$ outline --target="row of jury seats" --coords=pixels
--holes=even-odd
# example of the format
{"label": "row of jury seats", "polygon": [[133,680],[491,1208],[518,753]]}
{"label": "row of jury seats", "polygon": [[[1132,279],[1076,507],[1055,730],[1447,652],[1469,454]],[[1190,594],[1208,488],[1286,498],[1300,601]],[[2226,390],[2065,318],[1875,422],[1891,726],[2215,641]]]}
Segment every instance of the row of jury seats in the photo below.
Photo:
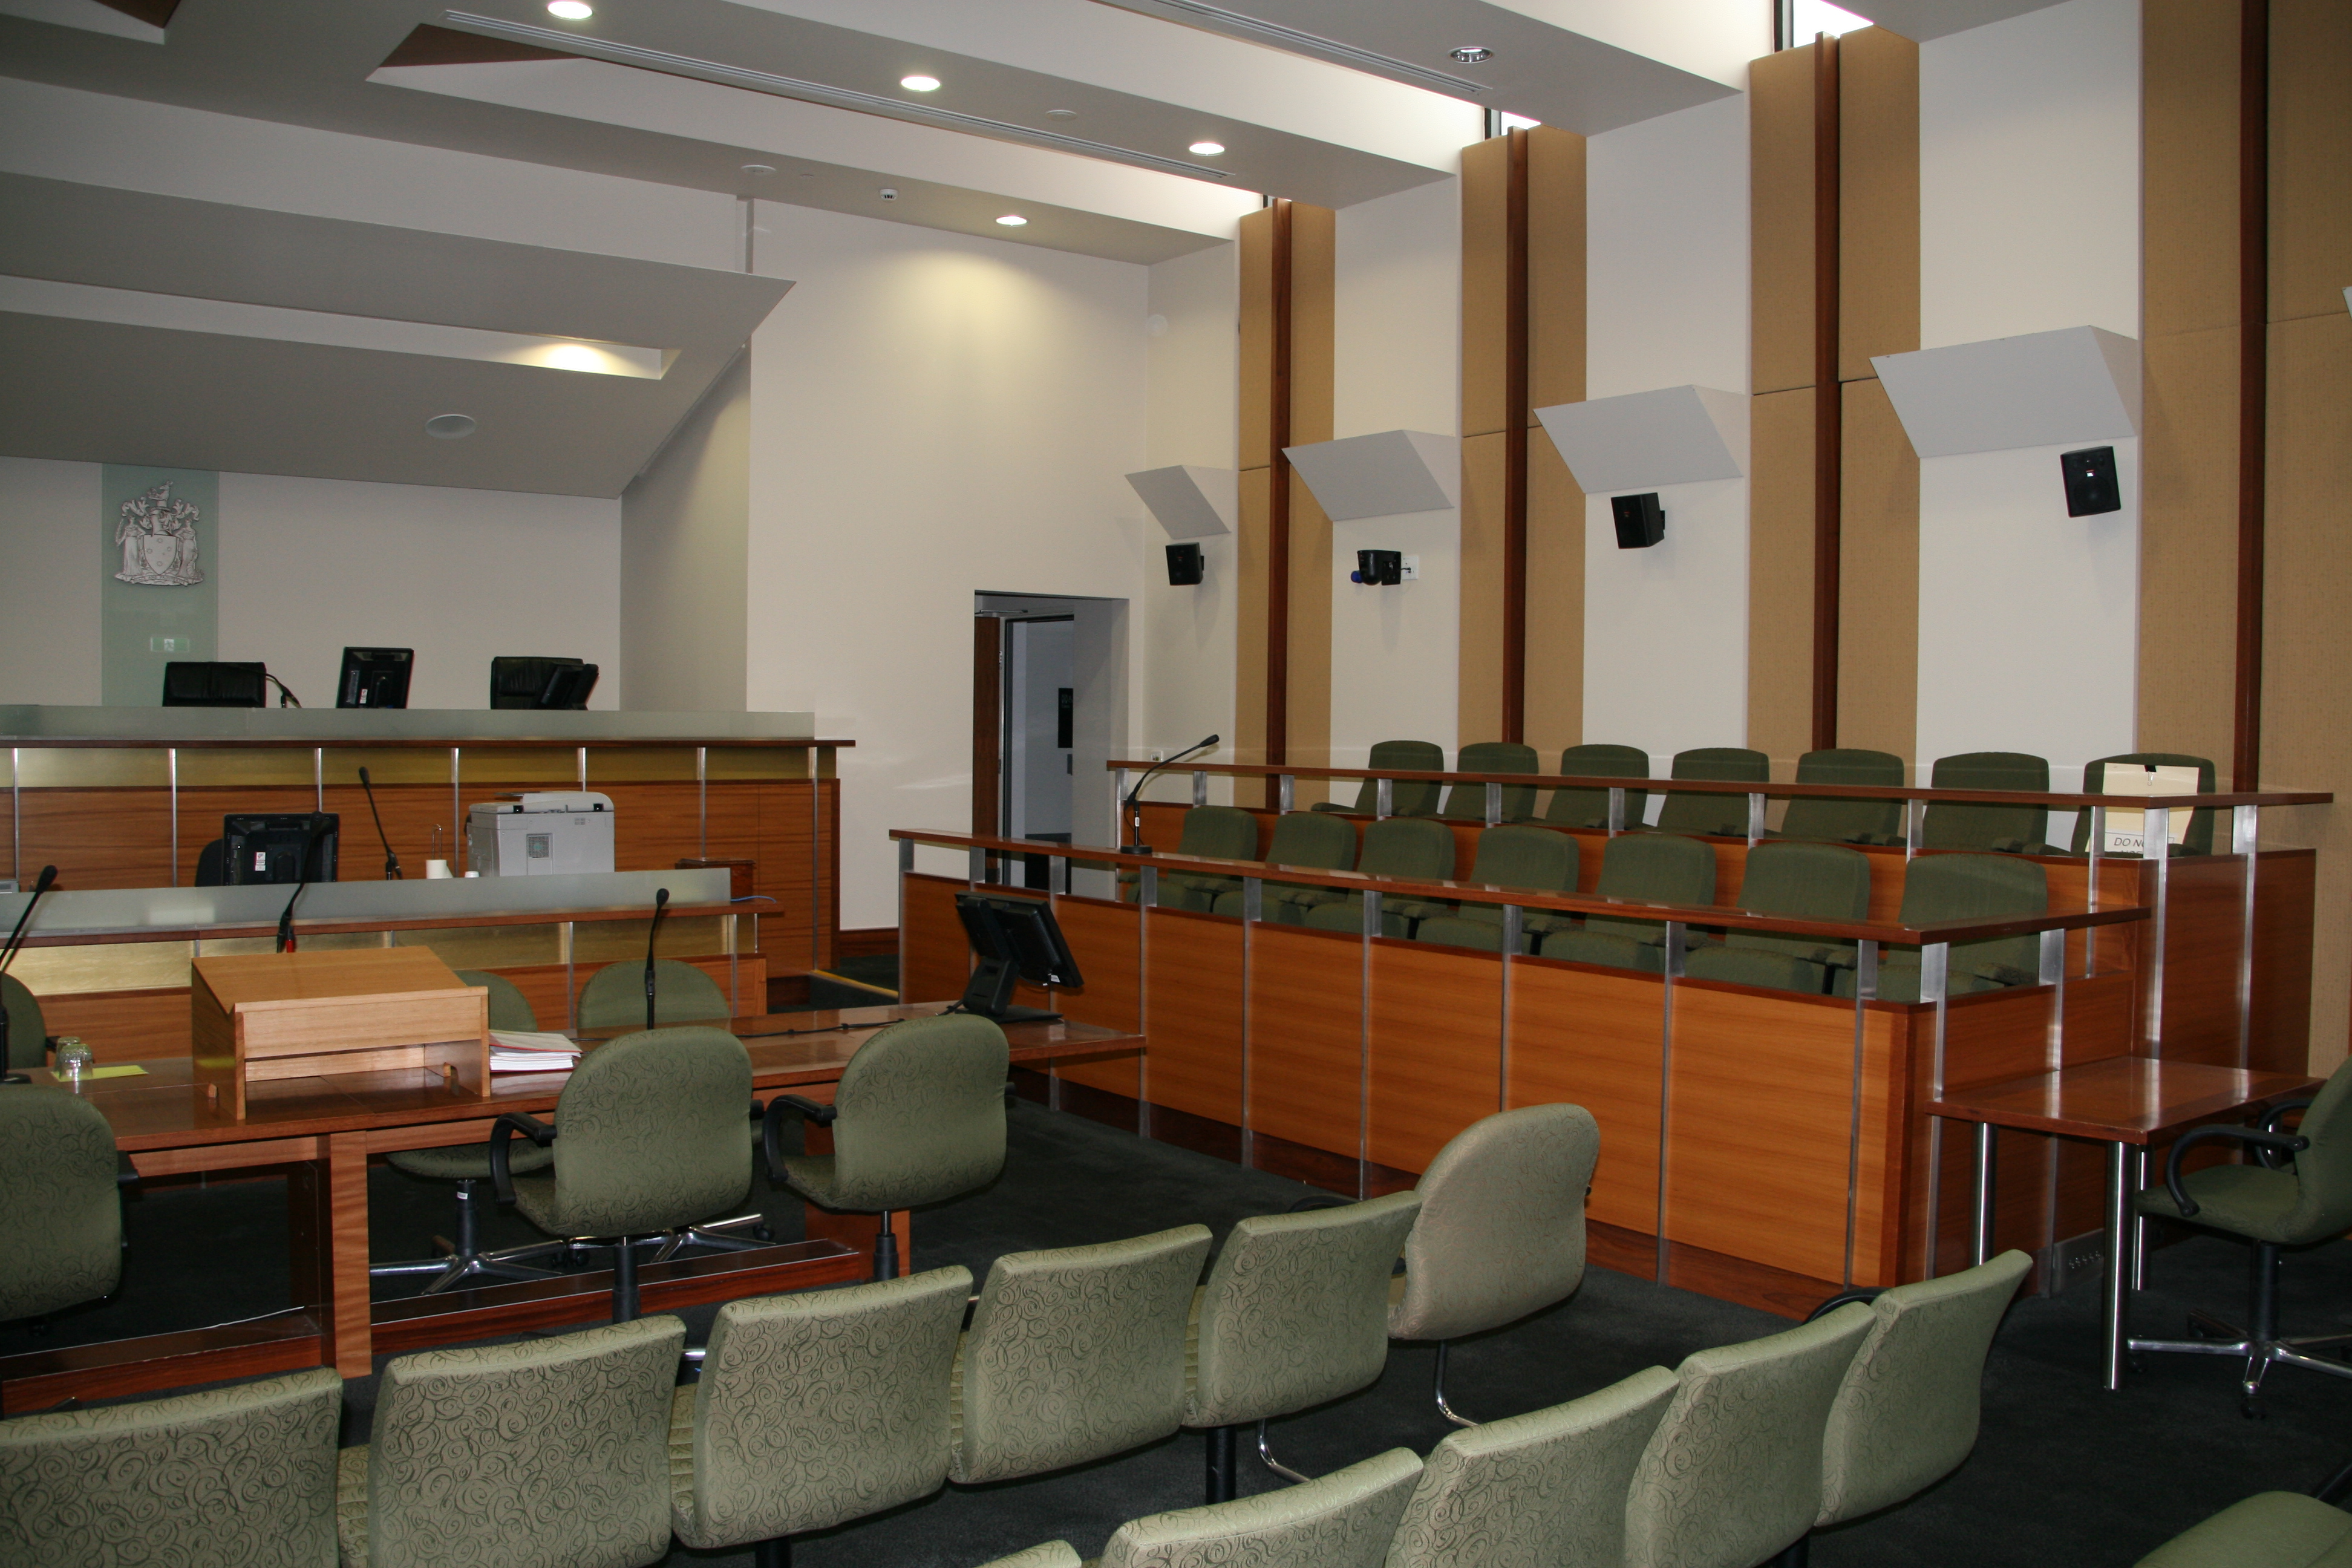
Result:
{"label": "row of jury seats", "polygon": [[[2089,848],[2089,816],[2078,813],[2070,848],[2046,843],[2049,808],[2036,805],[1933,803],[1926,811],[1919,848],[2084,855]],[[1776,837],[1897,847],[1906,841],[1903,801],[1801,796],[1790,798]],[[1930,788],[2020,793],[2050,793],[2049,763],[2034,754],[1985,751],[1940,758],[1931,768]],[[1498,820],[1591,829],[1609,826],[1609,791],[1604,787],[1556,789],[1539,816],[1534,786],[1505,785]],[[1857,787],[1906,785],[1907,767],[1900,757],[1873,749],[1842,748],[1809,752],[1799,759],[1794,783]],[[1749,803],[1744,795],[1667,791],[1655,831],[1746,837]],[[1444,788],[1433,782],[1398,780],[1391,784],[1391,815],[1472,821],[1486,819],[1486,785],[1461,783]],[[1679,781],[1769,784],[1769,758],[1748,748],[1708,747],[1676,752],[1669,776]],[[1566,748],[1556,773],[1575,777],[1643,778],[1651,773],[1650,754],[1637,747],[1596,743]],[[1536,774],[1541,761],[1535,748],[1517,742],[1477,742],[1462,747],[1454,772]],[[2199,794],[2215,791],[2215,769],[2211,760],[2181,754],[2146,752],[2103,757],[2085,765],[2083,792],[2101,793],[2108,765],[2195,767]],[[1444,749],[1425,741],[1385,741],[1372,746],[1368,767],[1418,772],[1445,772]],[[2179,853],[2211,854],[2213,812],[2199,810]],[[1379,780],[1365,780],[1353,805],[1318,803],[1316,811],[1377,815]],[[1640,828],[1647,814],[1647,792],[1628,790],[1621,826]]]}
{"label": "row of jury seats", "polygon": [[[1433,818],[1396,816],[1363,824],[1360,847],[1355,824],[1345,817],[1301,810],[1278,817],[1265,858],[1273,865],[1424,880],[1454,879],[1457,843],[1451,826]],[[1734,907],[1757,915],[1859,922],[1870,910],[1872,858],[1844,845],[1780,839],[1750,848]],[[1907,862],[1899,920],[1906,924],[2046,913],[2047,873],[2038,862],[2012,856],[1961,853],[1921,857]],[[1812,994],[1854,994],[1857,954],[1853,942],[1736,931],[1718,936],[1692,931],[1684,963],[1687,976]],[[1603,842],[1595,896],[1628,902],[1703,908],[1717,902],[1717,855],[1704,839],[1663,832],[1616,835]],[[1665,926],[1656,920],[1523,909],[1517,952],[1652,973],[1664,971]],[[1551,894],[1576,892],[1582,850],[1575,836],[1533,826],[1504,825],[1482,830],[1466,882]],[[1383,897],[1378,934],[1499,952],[1506,931],[1501,905]],[[1947,972],[1950,995],[2039,981],[2039,937],[2028,935],[1953,945]],[[1361,932],[1365,921],[1362,893],[1268,879],[1261,884],[1260,919],[1338,931]],[[1236,807],[1200,806],[1186,812],[1181,853],[1248,858],[1255,849],[1256,817]],[[1237,917],[1245,894],[1237,878],[1185,872],[1161,876],[1162,905]],[[1886,1001],[1917,1001],[1920,981],[1919,950],[1891,947],[1881,953],[1876,994]]]}
{"label": "row of jury seats", "polygon": [[[1582,1400],[1479,1426],[1444,1403],[1445,1343],[1505,1326],[1576,1292],[1585,1269],[1584,1194],[1600,1154],[1598,1125],[1580,1106],[1547,1103],[1488,1116],[1454,1138],[1412,1192],[1239,1221],[1216,1252],[1199,1224],[1108,1243],[999,1257],[976,1296],[961,1266],[856,1287],[728,1302],[698,1353],[677,1317],[658,1315],[559,1337],[402,1356],[384,1369],[366,1444],[336,1451],[341,1380],[325,1369],[140,1405],[23,1416],[0,1424],[0,1531],[40,1561],[341,1562],[355,1568],[510,1561],[639,1568],[681,1544],[703,1552],[754,1544],[759,1563],[785,1563],[791,1537],[917,1501],[945,1484],[982,1485],[1093,1464],[1192,1429],[1202,1431],[1209,1506],[1127,1526],[1108,1561],[1484,1567],[1533,1562],[1741,1568],[1802,1542],[1814,1528],[1900,1503],[1955,1468],[1974,1445],[1986,1349],[2029,1260],[2014,1252],[1963,1275],[1824,1304],[1809,1325],[1651,1369]],[[1392,1339],[1438,1343],[1437,1408],[1464,1430],[1423,1460],[1398,1449],[1315,1482],[1272,1459],[1264,1424],[1369,1388],[1381,1377]],[[1234,1437],[1254,1422],[1260,1458],[1297,1487],[1235,1503]]]}

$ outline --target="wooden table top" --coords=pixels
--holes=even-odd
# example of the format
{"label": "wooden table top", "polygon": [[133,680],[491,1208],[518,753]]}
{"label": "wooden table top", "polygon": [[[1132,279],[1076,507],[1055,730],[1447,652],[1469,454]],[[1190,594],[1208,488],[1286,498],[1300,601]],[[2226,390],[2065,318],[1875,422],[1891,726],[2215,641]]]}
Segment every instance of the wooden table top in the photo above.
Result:
{"label": "wooden table top", "polygon": [[2074,1065],[2061,1069],[1951,1090],[1925,1107],[1930,1114],[2019,1129],[2144,1146],[2175,1130],[2316,1091],[2322,1080],[2303,1075],[2258,1072],[2192,1062],[2167,1062],[2138,1057],[2119,1057]]}
{"label": "wooden table top", "polygon": [[[539,1113],[552,1109],[567,1076],[562,1073],[496,1074],[487,1095],[448,1086],[438,1074],[419,1070],[351,1074],[251,1083],[246,1117],[234,1116],[227,1094],[213,1102],[186,1057],[142,1062],[143,1076],[87,1081],[79,1091],[108,1117],[120,1148],[130,1152],[482,1119],[511,1110]],[[740,1017],[727,1026],[744,1042],[751,1060],[755,1086],[762,1091],[836,1081],[856,1047],[888,1023],[939,1014],[945,1003]],[[1008,1025],[1012,1061],[1022,1063],[1140,1049],[1142,1037],[1073,1022]],[[631,1030],[583,1031],[588,1047]],[[47,1069],[28,1069],[37,1082],[58,1082]]]}

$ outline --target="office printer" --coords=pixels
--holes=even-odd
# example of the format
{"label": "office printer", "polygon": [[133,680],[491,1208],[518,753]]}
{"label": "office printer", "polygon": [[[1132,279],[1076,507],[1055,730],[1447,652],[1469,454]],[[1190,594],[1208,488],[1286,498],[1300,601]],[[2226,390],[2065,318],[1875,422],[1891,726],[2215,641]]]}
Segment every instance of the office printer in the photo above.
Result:
{"label": "office printer", "polygon": [[483,877],[613,872],[614,866],[614,813],[611,799],[604,794],[583,791],[528,792],[471,805],[467,816],[468,868]]}

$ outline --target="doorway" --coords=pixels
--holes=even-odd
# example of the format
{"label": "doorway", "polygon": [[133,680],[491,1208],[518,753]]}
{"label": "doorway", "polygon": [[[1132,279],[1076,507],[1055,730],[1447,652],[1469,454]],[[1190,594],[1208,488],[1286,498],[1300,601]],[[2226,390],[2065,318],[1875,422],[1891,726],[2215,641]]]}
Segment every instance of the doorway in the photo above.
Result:
{"label": "doorway", "polygon": [[[1060,846],[1113,843],[1116,821],[1106,763],[1125,742],[1127,712],[1126,600],[987,593],[976,595],[972,830],[977,834]],[[1048,848],[1009,868],[1010,879],[1040,889],[1048,887]],[[1054,891],[1109,896],[1089,885],[1104,874],[1073,870],[1066,860]]]}

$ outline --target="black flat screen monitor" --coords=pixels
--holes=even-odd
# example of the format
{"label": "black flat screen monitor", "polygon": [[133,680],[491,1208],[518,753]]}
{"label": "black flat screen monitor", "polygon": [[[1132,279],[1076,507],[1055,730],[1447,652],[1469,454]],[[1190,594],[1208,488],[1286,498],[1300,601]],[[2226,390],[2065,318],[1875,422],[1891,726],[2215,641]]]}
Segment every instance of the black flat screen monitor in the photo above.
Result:
{"label": "black flat screen monitor", "polygon": [[1048,902],[960,892],[956,897],[958,911],[979,963],[959,1008],[1003,1023],[1059,1019],[1060,1014],[1013,1005],[1011,1000],[1017,981],[1043,987],[1082,988],[1084,981]]}
{"label": "black flat screen monitor", "polygon": [[266,666],[259,662],[175,661],[165,664],[162,707],[262,708],[266,700]]}
{"label": "black flat screen monitor", "polygon": [[577,658],[534,656],[497,656],[491,660],[490,685],[490,706],[494,709],[531,709],[541,706],[552,671],[561,667],[580,667],[584,662]]}
{"label": "black flat screen monitor", "polygon": [[335,706],[343,709],[373,708],[404,710],[407,707],[414,649],[405,648],[346,647],[343,650]]}
{"label": "black flat screen monitor", "polygon": [[599,666],[592,662],[556,666],[550,673],[533,706],[539,710],[583,710],[599,678]]}
{"label": "black flat screen monitor", "polygon": [[231,814],[224,817],[222,869],[226,884],[236,885],[333,881],[336,878],[339,815],[331,813]]}

